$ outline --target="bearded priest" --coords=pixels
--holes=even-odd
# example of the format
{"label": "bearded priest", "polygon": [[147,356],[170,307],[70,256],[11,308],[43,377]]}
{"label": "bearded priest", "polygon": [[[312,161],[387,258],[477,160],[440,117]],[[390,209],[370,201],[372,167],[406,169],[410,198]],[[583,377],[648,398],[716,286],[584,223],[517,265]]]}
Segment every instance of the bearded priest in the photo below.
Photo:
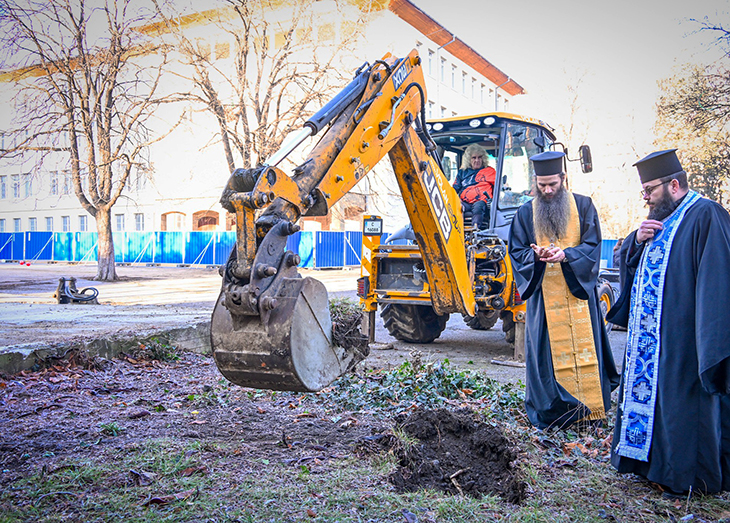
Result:
{"label": "bearded priest", "polygon": [[557,428],[564,429],[578,422],[583,426],[602,424],[610,405],[610,392],[618,386],[619,381],[599,305],[596,287],[599,269],[602,238],[597,212],[590,198],[570,192],[566,187],[565,154],[557,151],[548,151],[530,157],[534,172],[535,198],[518,209],[511,226],[509,241],[509,249],[519,293],[527,303],[525,347],[526,361],[526,393],[525,406],[530,422],[539,429]]}
{"label": "bearded priest", "polygon": [[651,153],[636,163],[642,187],[641,195],[649,209],[648,217],[623,242],[621,252],[621,269],[625,282],[621,297],[608,316],[615,322],[628,327],[627,345],[614,434],[611,462],[618,471],[636,473],[659,485],[665,496],[685,496],[691,492],[712,493],[730,489],[730,343],[728,335],[730,327],[730,217],[723,207],[689,189],[687,177],[674,149]]}

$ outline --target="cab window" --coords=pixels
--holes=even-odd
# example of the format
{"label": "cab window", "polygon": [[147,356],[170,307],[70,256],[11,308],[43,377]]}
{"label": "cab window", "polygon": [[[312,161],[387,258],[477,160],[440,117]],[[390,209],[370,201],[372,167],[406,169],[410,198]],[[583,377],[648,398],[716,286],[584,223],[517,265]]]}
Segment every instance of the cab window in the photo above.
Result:
{"label": "cab window", "polygon": [[534,171],[529,158],[537,153],[542,152],[542,148],[535,144],[535,140],[539,135],[539,129],[527,125],[516,123],[508,123],[502,171],[502,185],[499,197],[499,208],[504,209],[518,207],[534,198],[532,180]]}

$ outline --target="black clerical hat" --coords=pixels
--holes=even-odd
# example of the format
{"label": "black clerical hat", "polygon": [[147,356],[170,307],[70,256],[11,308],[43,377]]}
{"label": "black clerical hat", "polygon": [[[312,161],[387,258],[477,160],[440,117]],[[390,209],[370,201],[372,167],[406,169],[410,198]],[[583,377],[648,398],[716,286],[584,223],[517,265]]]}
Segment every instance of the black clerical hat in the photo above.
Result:
{"label": "black clerical hat", "polygon": [[548,176],[563,173],[563,159],[566,155],[562,152],[554,151],[547,151],[535,155],[529,158],[533,163],[535,174],[537,176]]}
{"label": "black clerical hat", "polygon": [[678,174],[684,172],[680,162],[675,153],[676,149],[667,150],[654,152],[633,164],[638,170],[642,184],[657,179]]}

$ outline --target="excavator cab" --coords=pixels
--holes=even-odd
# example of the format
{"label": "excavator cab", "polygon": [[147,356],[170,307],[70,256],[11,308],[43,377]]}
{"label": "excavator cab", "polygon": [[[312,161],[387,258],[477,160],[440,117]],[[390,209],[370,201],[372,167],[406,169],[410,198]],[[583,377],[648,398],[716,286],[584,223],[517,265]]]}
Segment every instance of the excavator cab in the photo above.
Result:
{"label": "excavator cab", "polygon": [[519,207],[532,199],[531,177],[533,173],[529,158],[535,154],[550,149],[556,141],[551,128],[545,122],[531,118],[503,112],[495,112],[465,117],[458,117],[429,121],[427,127],[441,154],[444,171],[452,183],[463,161],[465,150],[470,144],[479,144],[486,150],[490,165],[497,171],[494,190],[495,199],[490,207],[489,230],[506,241],[512,217]]}

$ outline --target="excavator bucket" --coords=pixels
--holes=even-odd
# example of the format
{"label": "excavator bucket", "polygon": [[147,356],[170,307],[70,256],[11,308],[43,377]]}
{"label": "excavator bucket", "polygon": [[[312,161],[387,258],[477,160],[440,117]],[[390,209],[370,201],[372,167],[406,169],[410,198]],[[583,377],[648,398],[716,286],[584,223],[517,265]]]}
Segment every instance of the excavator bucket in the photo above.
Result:
{"label": "excavator bucket", "polygon": [[285,278],[276,299],[278,304],[265,321],[259,316],[245,316],[234,319],[224,304],[225,297],[222,292],[213,312],[211,326],[211,341],[214,358],[221,373],[230,381],[239,385],[256,388],[307,392],[320,390],[346,371],[353,356],[348,357],[345,350],[332,345],[332,324],[329,311],[327,291],[322,283],[313,278]]}
{"label": "excavator bucket", "polygon": [[237,255],[235,247],[224,271],[223,287],[213,311],[211,322],[211,345],[214,358],[221,373],[231,382],[242,386],[265,389],[311,392],[320,390],[344,373],[367,355],[333,344],[332,326],[327,290],[321,282],[312,278],[302,278],[297,271],[299,257],[294,253],[286,250],[286,239],[295,229],[290,224],[283,222],[270,231],[260,245],[251,269],[241,278],[236,277]]}

